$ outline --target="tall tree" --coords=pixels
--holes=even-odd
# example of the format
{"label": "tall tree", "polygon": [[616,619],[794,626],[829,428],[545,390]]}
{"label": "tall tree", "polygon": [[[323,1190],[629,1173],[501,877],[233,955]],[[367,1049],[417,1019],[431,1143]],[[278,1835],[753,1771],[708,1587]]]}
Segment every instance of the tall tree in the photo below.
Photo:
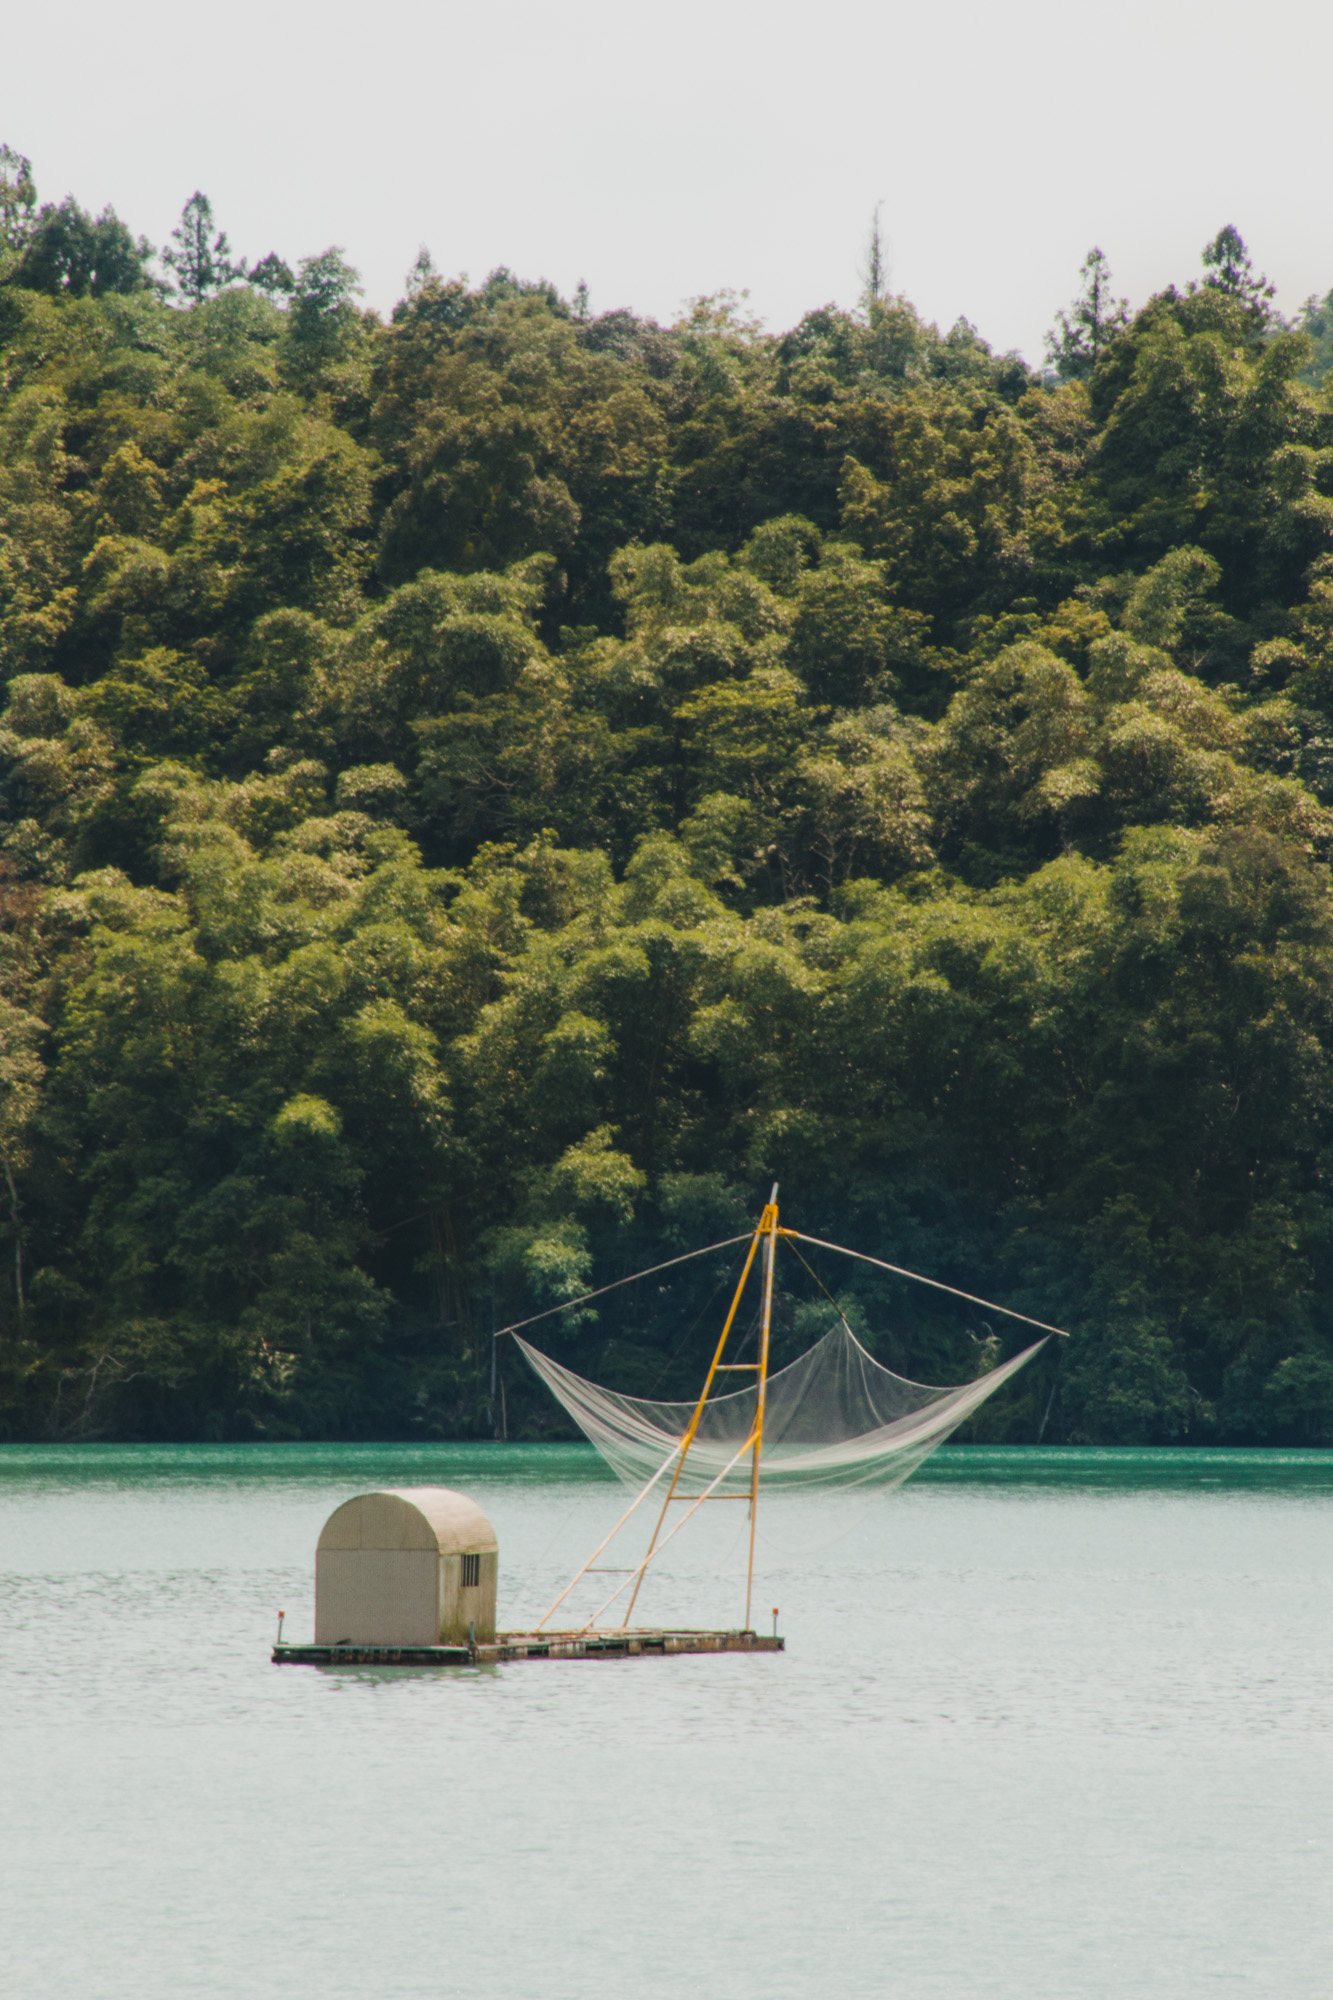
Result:
{"label": "tall tree", "polygon": [[890,268],[890,256],[881,225],[881,203],[877,203],[873,211],[862,270],[862,299],[864,308],[868,315],[883,301],[888,287]]}
{"label": "tall tree", "polygon": [[428,246],[422,244],[419,249],[417,256],[409,270],[405,282],[405,296],[409,299],[415,298],[426,285],[439,276]]}
{"label": "tall tree", "polygon": [[1056,314],[1056,327],[1046,335],[1046,351],[1061,380],[1084,379],[1091,374],[1108,343],[1129,323],[1128,301],[1112,296],[1110,263],[1100,247],[1091,248],[1081,266],[1081,290],[1069,309]]}
{"label": "tall tree", "polygon": [[291,295],[288,322],[289,352],[298,374],[310,376],[341,355],[359,315],[354,300],[362,289],[357,271],[346,262],[339,247],[331,247],[318,256],[302,259]]}
{"label": "tall tree", "polygon": [[1255,273],[1248,248],[1235,226],[1228,223],[1204,248],[1200,258],[1206,271],[1203,287],[1221,292],[1243,304],[1263,327],[1274,317],[1270,303],[1276,289],[1265,275]]}
{"label": "tall tree", "polygon": [[244,263],[232,261],[226,232],[216,229],[210,200],[197,189],[185,204],[169,245],[164,249],[163,260],[174,273],[179,291],[187,303],[194,304],[246,274]]}

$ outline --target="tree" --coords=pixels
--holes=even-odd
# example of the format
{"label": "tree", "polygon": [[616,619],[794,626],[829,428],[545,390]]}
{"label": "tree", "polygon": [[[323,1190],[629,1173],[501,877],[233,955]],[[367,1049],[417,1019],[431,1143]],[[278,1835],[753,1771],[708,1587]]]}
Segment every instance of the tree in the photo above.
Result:
{"label": "tree", "polygon": [[1302,594],[1301,577],[1333,541],[1333,510],[1320,491],[1323,418],[1313,419],[1308,392],[1295,380],[1308,357],[1304,337],[1271,326],[1262,297],[1252,301],[1220,282],[1157,294],[1109,349],[1090,384],[1092,418],[1099,433],[1084,488],[1099,493],[1115,518],[1115,547],[1136,567],[1155,562],[1175,546],[1199,546],[1221,563],[1226,577],[1219,596],[1233,616],[1264,602],[1291,604]]}
{"label": "tree", "polygon": [[873,212],[861,274],[863,306],[868,318],[884,299],[889,281],[889,253],[881,228],[881,203],[877,203]]}
{"label": "tree", "polygon": [[0,278],[4,275],[9,260],[21,253],[30,238],[36,201],[36,190],[30,161],[7,144],[0,144]]}
{"label": "tree", "polygon": [[61,204],[43,204],[30,228],[21,258],[8,275],[8,282],[19,288],[59,295],[99,297],[148,290],[154,285],[148,269],[155,252],[145,238],[135,239],[110,206],[94,219],[69,196]]}
{"label": "tree", "polygon": [[303,378],[317,375],[322,368],[341,357],[359,317],[354,300],[362,289],[357,271],[346,262],[339,247],[331,247],[318,256],[302,259],[291,294],[287,331],[287,348],[296,373]]}
{"label": "tree", "polygon": [[1321,297],[1312,294],[1304,303],[1294,324],[1310,343],[1311,353],[1302,374],[1304,380],[1316,385],[1323,382],[1333,364],[1333,290]]}
{"label": "tree", "polygon": [[287,263],[274,252],[270,252],[250,269],[247,274],[250,285],[272,298],[292,293],[296,285],[296,279]]}
{"label": "tree", "polygon": [[1128,301],[1112,297],[1110,263],[1099,246],[1089,251],[1081,267],[1082,288],[1068,311],[1058,312],[1056,326],[1046,335],[1046,351],[1061,380],[1086,379],[1109,343],[1129,322]]}
{"label": "tree", "polygon": [[1005,401],[970,387],[918,390],[877,408],[861,449],[844,457],[840,491],[843,527],[871,556],[885,559],[885,581],[900,603],[938,615],[941,629],[966,612],[997,607],[1019,593],[1033,573],[1044,525],[1031,504],[1039,491],[1037,459],[1030,434]]}
{"label": "tree", "polygon": [[407,274],[404,290],[407,299],[414,299],[426,285],[433,281],[438,281],[439,275],[428,247],[423,244],[419,249],[417,256]]}
{"label": "tree", "polygon": [[163,251],[163,260],[175,274],[179,291],[188,304],[194,304],[246,274],[244,263],[232,261],[225,231],[215,230],[211,202],[197,189],[185,204],[169,245]]}
{"label": "tree", "polygon": [[1247,246],[1234,225],[1228,224],[1202,249],[1201,258],[1206,274],[1202,285],[1241,301],[1261,327],[1266,327],[1274,316],[1268,302],[1274,297],[1275,287],[1264,275],[1255,273]]}

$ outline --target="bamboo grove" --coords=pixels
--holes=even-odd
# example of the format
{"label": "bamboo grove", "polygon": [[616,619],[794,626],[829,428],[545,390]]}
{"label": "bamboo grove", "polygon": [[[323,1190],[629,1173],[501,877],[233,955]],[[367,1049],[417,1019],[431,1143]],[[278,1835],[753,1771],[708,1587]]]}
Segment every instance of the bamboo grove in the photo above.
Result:
{"label": "bamboo grove", "polygon": [[[1198,275],[1128,313],[1095,252],[1040,371],[991,350],[967,321],[942,334],[881,288],[770,335],[729,295],[694,301],[669,328],[498,271],[475,287],[420,262],[388,319],[364,310],[342,254],[238,262],[197,195],[162,260],[111,213],[39,202],[27,163],[6,149],[0,186],[0,1436],[21,1437],[488,1436],[497,1423],[490,1328],[748,1223],[774,1178],[800,1224],[1070,1327],[1075,1338],[985,1434],[1072,1441],[1333,1441],[1333,419],[1327,301],[1285,324],[1233,229],[1208,246]],[[552,1338],[570,1365],[637,1394],[689,1390],[723,1268],[574,1313]],[[927,1381],[961,1380],[1006,1346],[1005,1328],[879,1279],[838,1275],[838,1305],[882,1361]],[[778,1361],[825,1324],[819,1273],[795,1273],[779,1300]],[[499,1383],[511,1434],[550,1422],[514,1377]]]}

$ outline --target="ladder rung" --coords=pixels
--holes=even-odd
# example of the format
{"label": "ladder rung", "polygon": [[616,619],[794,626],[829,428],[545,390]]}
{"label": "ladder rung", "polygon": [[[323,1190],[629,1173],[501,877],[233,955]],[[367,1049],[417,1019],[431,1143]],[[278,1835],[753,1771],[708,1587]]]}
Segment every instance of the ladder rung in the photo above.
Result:
{"label": "ladder rung", "polygon": [[678,1493],[668,1496],[669,1501],[680,1502],[688,1501],[701,1503],[706,1502],[734,1500],[749,1501],[751,1495],[747,1492],[734,1494],[711,1494],[699,1496]]}
{"label": "ladder rung", "polygon": [[758,1371],[760,1367],[759,1363],[752,1364],[717,1364],[716,1372],[741,1372]]}

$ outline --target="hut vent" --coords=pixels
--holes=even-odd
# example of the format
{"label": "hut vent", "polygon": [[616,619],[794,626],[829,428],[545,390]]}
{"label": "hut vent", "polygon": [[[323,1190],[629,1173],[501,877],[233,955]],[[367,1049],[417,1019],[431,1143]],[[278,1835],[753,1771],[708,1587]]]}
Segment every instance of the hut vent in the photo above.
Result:
{"label": "hut vent", "polygon": [[498,1550],[494,1531],[482,1510],[466,1496],[449,1488],[388,1489],[358,1496],[339,1507],[324,1525],[316,1552],[316,1643],[396,1646],[465,1644],[473,1627],[477,1641],[495,1638]]}

